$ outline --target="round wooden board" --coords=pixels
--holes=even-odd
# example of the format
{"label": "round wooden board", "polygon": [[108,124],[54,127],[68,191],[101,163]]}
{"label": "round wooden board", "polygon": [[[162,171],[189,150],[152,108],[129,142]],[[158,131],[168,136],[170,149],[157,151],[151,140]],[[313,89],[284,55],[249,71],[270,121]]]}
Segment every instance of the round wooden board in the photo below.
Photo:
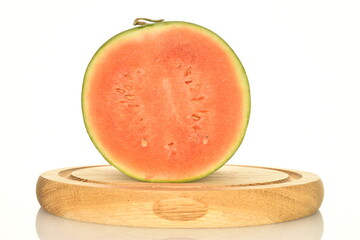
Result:
{"label": "round wooden board", "polygon": [[189,183],[156,183],[140,182],[125,175],[110,165],[104,166],[89,166],[59,169],[47,171],[40,176],[37,185],[37,195],[40,205],[49,213],[71,219],[88,222],[126,226],[143,227],[182,228],[206,228],[233,227],[268,224],[287,221],[311,215],[319,209],[323,199],[323,186],[320,178],[316,175],[308,172],[260,167],[230,165],[226,165],[219,170],[205,178]]}

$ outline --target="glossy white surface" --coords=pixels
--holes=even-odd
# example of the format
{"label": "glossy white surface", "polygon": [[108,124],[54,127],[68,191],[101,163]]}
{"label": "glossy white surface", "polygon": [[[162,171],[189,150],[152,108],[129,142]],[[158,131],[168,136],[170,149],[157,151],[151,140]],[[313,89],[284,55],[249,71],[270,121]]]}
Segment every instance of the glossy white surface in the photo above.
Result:
{"label": "glossy white surface", "polygon": [[[359,203],[360,121],[360,0],[315,0],[293,1],[283,0],[235,1],[154,0],[120,1],[116,0],[102,1],[69,1],[13,0],[15,1],[0,1],[0,157],[1,164],[0,183],[0,239],[39,239],[34,224],[39,207],[35,194],[35,187],[38,175],[47,170],[64,167],[106,164],[89,139],[83,125],[80,103],[80,95],[83,75],[90,58],[101,44],[115,34],[131,27],[132,21],[137,17],[164,18],[168,20],[182,20],[197,23],[209,28],[224,38],[239,56],[245,67],[249,78],[252,97],[252,112],[247,134],[242,145],[229,163],[236,164],[295,169],[316,173],[322,178],[325,188],[325,200],[320,210],[324,221],[323,240],[350,239],[360,239],[359,223],[360,209]],[[290,237],[306,235],[305,229],[292,233]],[[55,224],[48,228],[60,229],[60,225]],[[191,236],[179,238],[188,240]]]}
{"label": "glossy white surface", "polygon": [[40,240],[98,240],[96,239],[109,240],[121,239],[132,240],[146,239],[153,240],[213,240],[236,239],[267,240],[277,240],[281,239],[294,240],[320,240],[323,232],[323,220],[320,212],[308,217],[294,221],[283,223],[252,227],[216,229],[168,229],[146,228],[133,228],[105,225],[86,223],[70,220],[52,215],[40,209],[37,215],[36,222],[36,228],[38,236]]}

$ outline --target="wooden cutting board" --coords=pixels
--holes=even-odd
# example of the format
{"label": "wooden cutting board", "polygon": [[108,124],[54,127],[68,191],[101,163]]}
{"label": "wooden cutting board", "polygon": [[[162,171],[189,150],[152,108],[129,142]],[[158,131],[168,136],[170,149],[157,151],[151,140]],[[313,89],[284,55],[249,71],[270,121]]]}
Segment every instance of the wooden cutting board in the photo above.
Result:
{"label": "wooden cutting board", "polygon": [[37,185],[37,195],[39,203],[47,212],[70,219],[96,223],[138,227],[187,228],[206,228],[233,227],[268,224],[287,221],[307,216],[316,212],[322,203],[324,191],[321,179],[316,175],[308,172],[270,168],[233,165],[226,165],[216,172],[205,178],[189,183],[154,183],[140,182],[125,175],[110,165],[104,166],[89,166],[59,169],[47,171],[39,177]]}

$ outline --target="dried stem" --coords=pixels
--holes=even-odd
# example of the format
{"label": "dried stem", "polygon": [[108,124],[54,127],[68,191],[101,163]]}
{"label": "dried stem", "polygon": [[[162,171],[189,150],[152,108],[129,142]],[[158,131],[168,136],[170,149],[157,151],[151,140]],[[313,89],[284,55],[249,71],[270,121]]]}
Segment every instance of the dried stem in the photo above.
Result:
{"label": "dried stem", "polygon": [[[136,18],[133,23],[134,26],[143,25],[149,24],[147,22],[155,23],[162,22],[164,21],[164,19],[160,19],[156,20],[147,18]],[[144,21],[148,21],[146,22]]]}

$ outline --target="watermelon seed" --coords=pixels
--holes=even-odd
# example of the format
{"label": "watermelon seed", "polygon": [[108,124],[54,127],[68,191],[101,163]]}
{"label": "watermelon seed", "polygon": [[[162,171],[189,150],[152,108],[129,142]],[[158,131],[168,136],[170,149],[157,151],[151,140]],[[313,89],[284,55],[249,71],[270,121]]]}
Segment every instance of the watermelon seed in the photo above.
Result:
{"label": "watermelon seed", "polygon": [[182,65],[182,63],[181,63],[176,66],[178,68],[180,68]]}
{"label": "watermelon seed", "polygon": [[202,129],[199,127],[201,126],[195,125],[191,127],[196,130]]}
{"label": "watermelon seed", "polygon": [[128,94],[124,96],[126,97],[124,98],[131,100],[135,99],[135,95]]}
{"label": "watermelon seed", "polygon": [[203,113],[210,112],[208,110],[199,110],[199,112]]}
{"label": "watermelon seed", "polygon": [[199,96],[201,97],[196,97],[191,99],[191,101],[198,101],[204,99],[204,96]]}
{"label": "watermelon seed", "polygon": [[139,121],[142,121],[143,119],[144,118],[140,118]]}
{"label": "watermelon seed", "polygon": [[184,74],[184,76],[189,76],[187,75],[191,74],[191,68],[193,67],[189,66],[186,70]]}
{"label": "watermelon seed", "polygon": [[125,90],[117,87],[116,90],[117,92],[124,93],[125,91]]}
{"label": "watermelon seed", "polygon": [[193,114],[192,117],[193,120],[197,121],[201,119],[201,117],[197,115]]}
{"label": "watermelon seed", "polygon": [[143,147],[147,147],[148,143],[147,139],[146,138],[142,138],[144,139],[141,139],[141,146]]}
{"label": "watermelon seed", "polygon": [[206,145],[208,142],[208,136],[205,136],[202,141],[202,143]]}
{"label": "watermelon seed", "polygon": [[129,90],[133,89],[132,88],[132,86],[128,85],[124,85],[125,88]]}
{"label": "watermelon seed", "polygon": [[137,73],[140,74],[146,73],[145,72],[145,70],[140,68],[141,69],[137,69]]}
{"label": "watermelon seed", "polygon": [[188,84],[192,82],[192,80],[186,80],[185,83]]}
{"label": "watermelon seed", "polygon": [[125,77],[131,80],[133,80],[132,77],[129,76],[129,74],[124,74]]}
{"label": "watermelon seed", "polygon": [[170,149],[172,145],[173,147],[174,143],[175,142],[171,142],[166,145],[165,146],[166,149]]}
{"label": "watermelon seed", "polygon": [[128,104],[128,107],[139,107],[139,105],[137,104]]}

